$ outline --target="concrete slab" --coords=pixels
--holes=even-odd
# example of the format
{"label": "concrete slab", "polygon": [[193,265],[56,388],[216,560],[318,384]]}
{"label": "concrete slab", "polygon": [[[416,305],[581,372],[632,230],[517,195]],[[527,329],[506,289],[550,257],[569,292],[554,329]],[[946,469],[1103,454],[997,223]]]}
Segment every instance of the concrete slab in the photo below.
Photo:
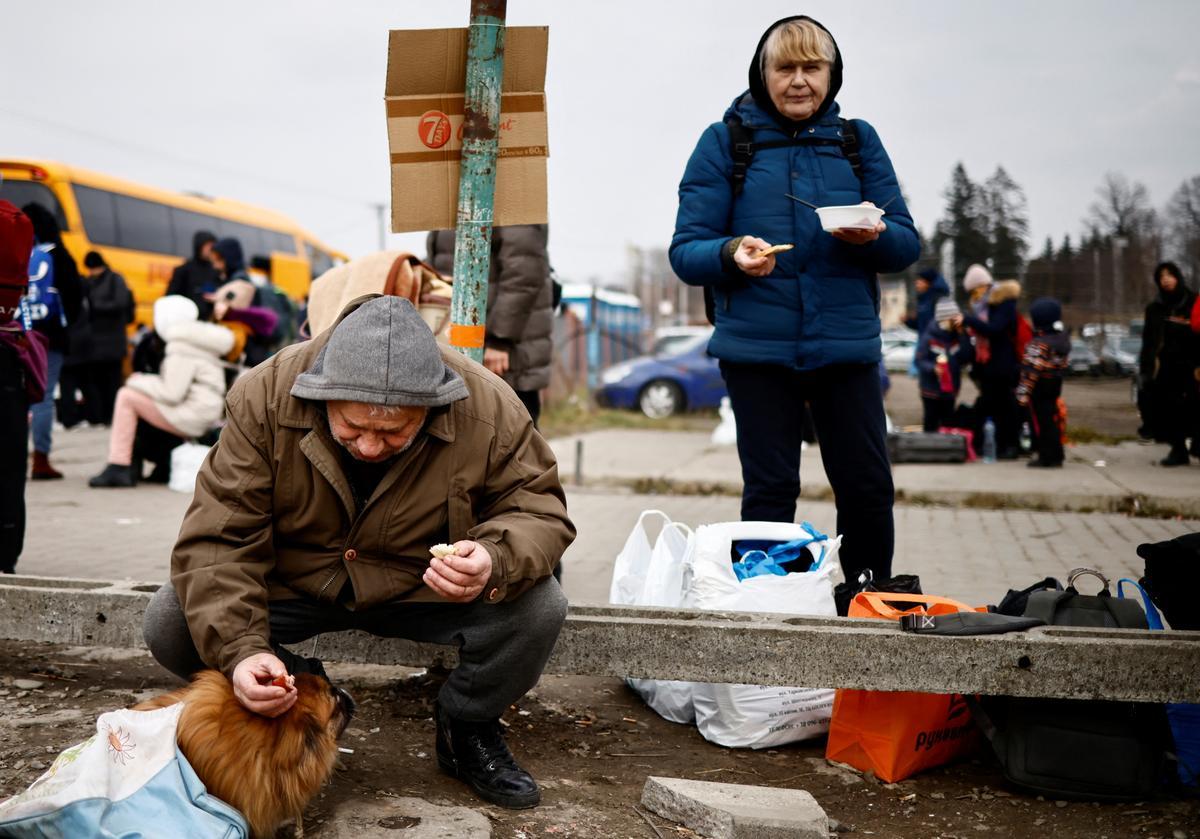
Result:
{"label": "concrete slab", "polygon": [[406,839],[489,839],[492,834],[490,821],[481,813],[461,806],[440,806],[415,797],[398,797],[378,800],[354,800],[340,805],[319,829],[306,831],[306,835],[321,839],[387,839],[395,837]]}
{"label": "concrete slab", "polygon": [[710,782],[651,776],[647,780],[643,791],[642,804],[654,813],[683,825],[701,835],[713,839],[828,839],[829,819],[810,793],[802,790]]}

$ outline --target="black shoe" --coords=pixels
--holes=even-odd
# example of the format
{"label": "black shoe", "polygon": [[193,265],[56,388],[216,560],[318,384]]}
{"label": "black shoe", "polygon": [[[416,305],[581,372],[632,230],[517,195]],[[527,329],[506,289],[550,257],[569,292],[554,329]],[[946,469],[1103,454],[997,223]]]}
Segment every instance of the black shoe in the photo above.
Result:
{"label": "black shoe", "polygon": [[1061,468],[1063,464],[1061,462],[1049,462],[1034,458],[1026,464],[1028,468]]}
{"label": "black shoe", "polygon": [[1001,450],[998,454],[996,459],[1004,461],[1018,459],[1021,455],[1020,449],[1015,447],[1011,447]]}
{"label": "black shoe", "polygon": [[1189,464],[1189,456],[1187,450],[1181,447],[1173,447],[1167,457],[1160,461],[1160,465],[1168,467],[1187,465]]}
{"label": "black shoe", "polygon": [[88,480],[89,486],[95,488],[131,488],[135,486],[134,474],[131,466],[123,466],[109,463],[102,472]]}
{"label": "black shoe", "polygon": [[152,470],[150,474],[142,480],[147,483],[168,485],[170,477],[170,467],[169,463],[158,462]]}
{"label": "black shoe", "polygon": [[532,776],[518,766],[503,739],[499,719],[483,722],[469,722],[453,719],[438,704],[435,708],[437,760],[441,771],[466,783],[485,801],[510,809],[524,809],[536,806],[540,801],[540,791]]}

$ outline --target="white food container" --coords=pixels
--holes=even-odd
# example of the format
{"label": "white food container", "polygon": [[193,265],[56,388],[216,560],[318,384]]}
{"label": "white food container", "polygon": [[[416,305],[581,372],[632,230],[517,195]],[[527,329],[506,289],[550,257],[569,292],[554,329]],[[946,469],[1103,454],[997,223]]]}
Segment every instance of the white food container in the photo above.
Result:
{"label": "white food container", "polygon": [[839,229],[873,229],[884,215],[884,210],[876,206],[861,205],[829,206],[816,208],[823,230],[832,231]]}

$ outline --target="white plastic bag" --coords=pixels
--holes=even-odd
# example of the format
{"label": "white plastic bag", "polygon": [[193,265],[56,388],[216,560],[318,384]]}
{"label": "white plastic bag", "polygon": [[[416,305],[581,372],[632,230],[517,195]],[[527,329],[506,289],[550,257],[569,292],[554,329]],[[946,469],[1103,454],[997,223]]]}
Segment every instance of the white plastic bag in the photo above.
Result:
{"label": "white plastic bag", "polygon": [[732,409],[730,400],[728,396],[724,396],[721,400],[718,412],[720,417],[720,424],[713,430],[710,441],[713,445],[726,446],[737,445],[737,434],[736,421]]}
{"label": "white plastic bag", "polygon": [[[666,514],[656,510],[647,510],[640,515],[615,563],[609,602],[618,605],[632,605],[677,607],[682,605],[690,575],[690,556],[694,538],[692,531],[684,524],[671,521]],[[627,679],[627,683],[638,693],[649,706],[667,720],[680,723],[691,723],[694,719],[690,682]],[[648,516],[659,516],[664,524],[652,546],[644,525]]]}
{"label": "white plastic bag", "polygon": [[[732,542],[742,540],[792,541],[810,536],[800,524],[765,522],[732,522],[699,527],[696,533],[692,565],[693,578],[687,605],[711,611],[747,611],[829,616],[836,616],[833,589],[843,578],[838,552],[841,536],[828,537],[807,547],[819,565],[809,572],[758,576],[739,581],[733,569],[731,554]],[[791,742],[824,735],[828,730],[835,691],[811,688],[697,683],[693,686],[692,697],[698,730],[709,741],[729,747],[769,748]]]}
{"label": "white plastic bag", "polygon": [[171,469],[168,488],[173,491],[190,494],[194,492],[195,481],[199,470],[211,447],[191,443],[183,443],[175,448],[171,453]]}

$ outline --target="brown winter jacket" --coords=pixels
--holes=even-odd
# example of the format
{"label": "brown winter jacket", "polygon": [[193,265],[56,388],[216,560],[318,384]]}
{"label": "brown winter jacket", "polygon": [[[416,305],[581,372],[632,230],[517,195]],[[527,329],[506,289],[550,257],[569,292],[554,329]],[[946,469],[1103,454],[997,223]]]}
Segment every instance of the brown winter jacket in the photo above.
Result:
{"label": "brown winter jacket", "polygon": [[[515,391],[540,391],[549,385],[553,338],[553,294],[547,250],[548,226],[543,224],[495,227],[493,231],[486,316],[486,347],[509,351],[510,368],[504,378]],[[427,262],[445,276],[453,273],[455,231],[432,231],[427,238]]]}
{"label": "brown winter jacket", "polygon": [[[348,609],[364,609],[397,602],[444,602],[421,581],[433,544],[468,539],[482,543],[493,558],[493,573],[480,598],[492,602],[515,598],[550,573],[574,537],[553,454],[510,389],[488,371],[451,350],[442,349],[444,361],[466,381],[470,397],[431,411],[424,430],[392,466],[361,510],[357,511],[338,445],[330,434],[323,405],[289,395],[295,377],[309,368],[329,339],[332,328],[310,341],[288,347],[238,381],[226,400],[228,423],[197,477],[194,499],[184,519],[172,557],[172,577],[194,642],[204,662],[230,675],[237,663],[254,653],[269,652],[268,601],[304,596],[333,604],[349,578],[353,590],[340,601]],[[342,318],[368,298],[360,298],[343,311]]]}

